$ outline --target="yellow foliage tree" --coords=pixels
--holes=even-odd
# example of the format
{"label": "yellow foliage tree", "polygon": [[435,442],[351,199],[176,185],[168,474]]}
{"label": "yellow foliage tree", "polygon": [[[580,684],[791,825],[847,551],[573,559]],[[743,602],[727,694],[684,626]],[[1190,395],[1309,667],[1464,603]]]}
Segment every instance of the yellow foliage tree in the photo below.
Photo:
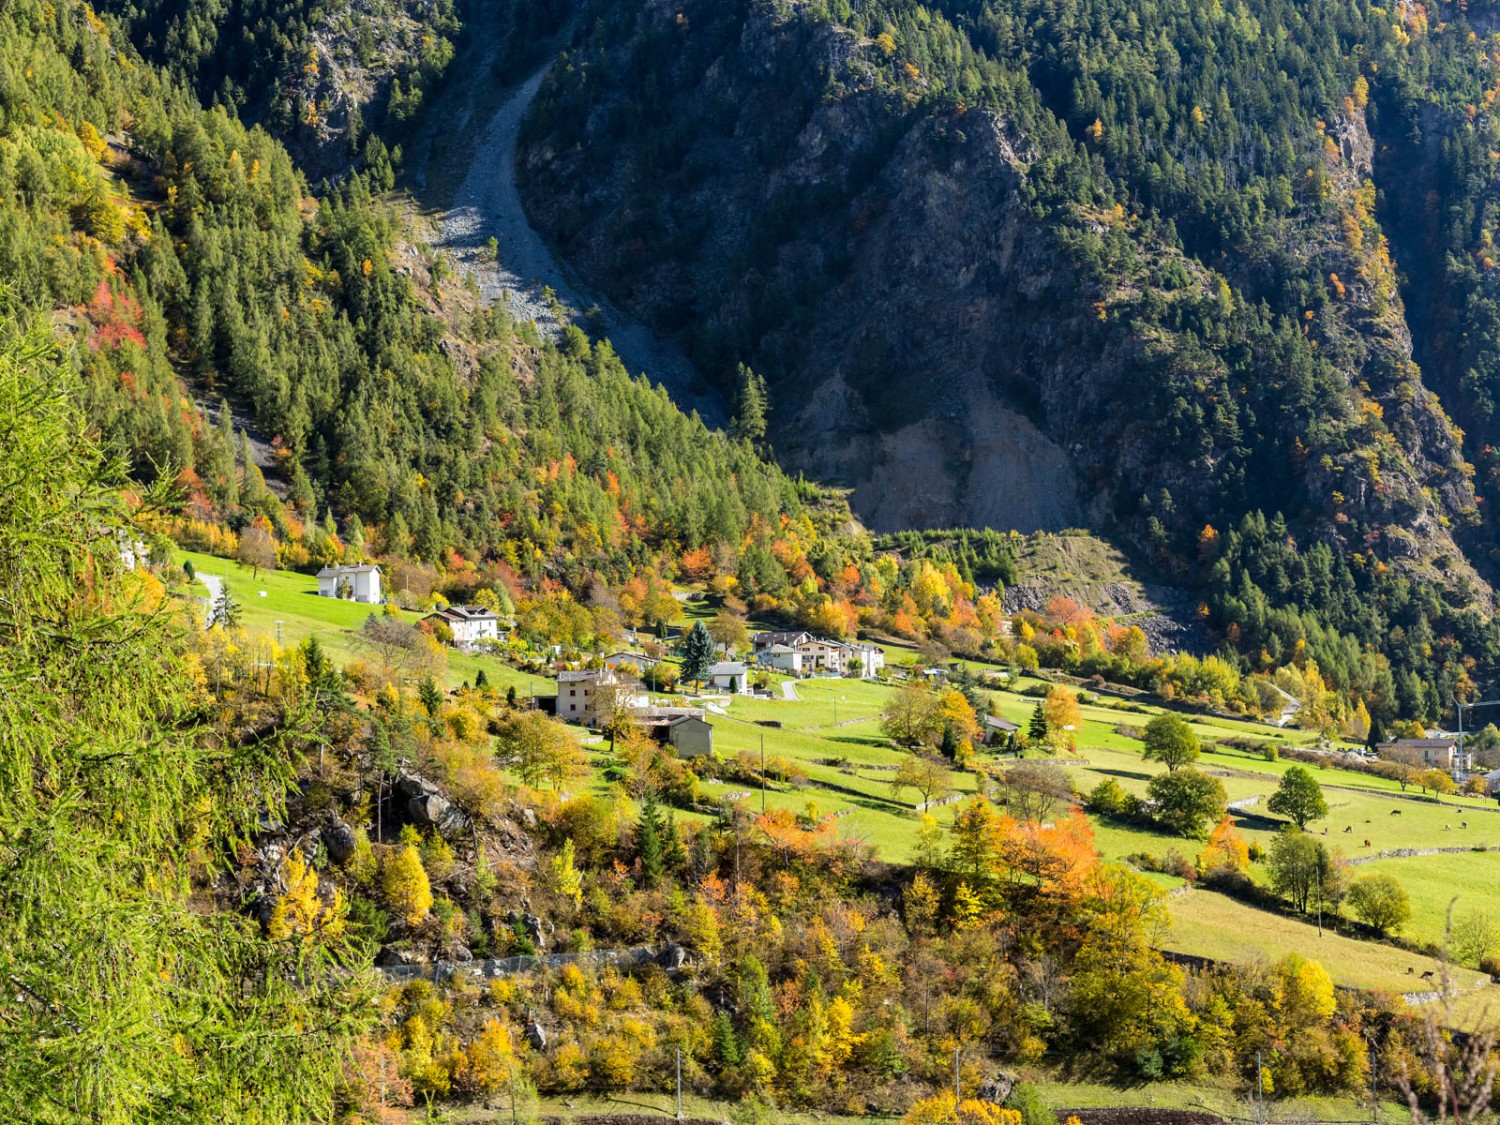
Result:
{"label": "yellow foliage tree", "polygon": [[1006,1108],[992,1102],[975,1099],[958,1100],[952,1092],[945,1092],[915,1102],[902,1119],[905,1125],[1021,1125],[1022,1117],[1020,1111]]}
{"label": "yellow foliage tree", "polygon": [[1199,873],[1224,872],[1246,873],[1249,866],[1249,852],[1247,844],[1238,832],[1231,817],[1226,814],[1213,831],[1205,848],[1196,860]]}
{"label": "yellow foliage tree", "polygon": [[462,1071],[462,1082],[468,1089],[481,1093],[493,1093],[505,1087],[515,1077],[517,1064],[513,1041],[509,1028],[496,1019],[490,1019],[465,1050]]}
{"label": "yellow foliage tree", "polygon": [[311,864],[304,860],[300,849],[294,849],[287,858],[285,874],[287,889],[274,905],[267,929],[269,937],[277,941],[320,934],[327,937],[336,936],[344,929],[345,909],[341,894],[336,890],[331,904],[325,905],[318,896],[319,878]]}
{"label": "yellow foliage tree", "polygon": [[387,861],[383,874],[383,890],[390,905],[400,913],[408,925],[417,925],[425,918],[433,903],[433,897],[428,876],[417,848],[408,843]]}

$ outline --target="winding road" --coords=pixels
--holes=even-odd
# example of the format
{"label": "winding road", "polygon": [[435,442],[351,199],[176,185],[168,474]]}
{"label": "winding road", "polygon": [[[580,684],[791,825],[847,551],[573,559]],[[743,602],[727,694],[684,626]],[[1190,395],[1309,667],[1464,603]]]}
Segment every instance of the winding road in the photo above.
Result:
{"label": "winding road", "polygon": [[[432,121],[451,121],[450,136],[433,138],[416,177],[419,193],[436,205],[437,247],[445,250],[457,271],[475,280],[486,303],[503,302],[518,321],[532,321],[555,333],[561,329],[542,290],[548,287],[573,314],[598,307],[605,333],[628,370],[662,385],[683,411],[696,410],[709,426],[724,426],[728,416],[722,398],[699,378],[692,364],[680,350],[588,288],[560,261],[530,224],[517,189],[515,167],[518,136],[527,111],[550,70],[551,60],[540,66],[492,106],[488,84],[477,76],[491,74],[492,53],[481,45],[456,62],[451,85],[456,103],[432,114]],[[498,262],[487,244],[492,236],[498,243]],[[572,34],[570,27],[558,39],[559,46]],[[447,185],[449,199],[437,201]]]}

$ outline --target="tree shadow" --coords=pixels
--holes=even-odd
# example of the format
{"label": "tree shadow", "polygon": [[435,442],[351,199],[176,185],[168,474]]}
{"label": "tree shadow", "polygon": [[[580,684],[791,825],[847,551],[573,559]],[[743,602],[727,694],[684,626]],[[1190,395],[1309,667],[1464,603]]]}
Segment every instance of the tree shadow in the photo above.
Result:
{"label": "tree shadow", "polygon": [[1095,771],[1096,772],[1115,777],[1149,781],[1154,775],[1145,772],[1119,769],[1102,768]]}

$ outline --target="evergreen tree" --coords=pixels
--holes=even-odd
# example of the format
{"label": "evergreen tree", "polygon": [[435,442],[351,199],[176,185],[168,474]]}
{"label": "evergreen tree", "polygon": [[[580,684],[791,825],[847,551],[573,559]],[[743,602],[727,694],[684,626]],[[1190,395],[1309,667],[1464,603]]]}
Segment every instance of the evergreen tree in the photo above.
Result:
{"label": "evergreen tree", "polygon": [[418,686],[418,698],[428,716],[433,719],[437,717],[443,701],[443,694],[440,688],[432,676],[428,674],[423,676]]}
{"label": "evergreen tree", "polygon": [[241,609],[239,604],[231,595],[228,582],[222,582],[210,613],[209,626],[230,629],[237,628],[241,619]]}
{"label": "evergreen tree", "polygon": [[636,831],[636,849],[642,872],[642,880],[645,886],[654,887],[660,882],[665,870],[665,858],[663,844],[664,825],[654,792],[648,790],[644,796]]}
{"label": "evergreen tree", "polygon": [[735,414],[729,430],[730,436],[736,439],[756,443],[763,439],[767,431],[768,395],[765,379],[741,362],[737,370],[737,384],[735,398]]}
{"label": "evergreen tree", "polygon": [[[83,394],[45,332],[24,335],[0,321],[0,480],[6,481],[0,526],[0,824],[0,1120],[160,1125],[185,1120],[324,1122],[335,1116],[334,1093],[351,1040],[370,1025],[374,1010],[322,938],[270,943],[241,918],[203,913],[208,877],[235,864],[234,841],[253,833],[257,808],[283,818],[294,747],[318,728],[303,710],[276,711],[265,735],[228,747],[206,714],[225,715],[223,730],[239,729],[235,695],[206,703],[185,649],[187,638],[170,613],[140,611],[140,575],[122,570],[116,536],[139,533],[127,524],[122,467],[106,461],[73,405]],[[146,491],[148,507],[169,500],[164,487]]]}
{"label": "evergreen tree", "polygon": [[715,647],[711,636],[702,620],[698,620],[694,624],[685,641],[681,660],[681,676],[684,681],[700,684],[707,679],[710,669],[716,661]]}
{"label": "evergreen tree", "polygon": [[489,686],[489,680],[486,671],[481,667],[476,673],[474,684],[475,689],[481,691],[487,690]]}
{"label": "evergreen tree", "polygon": [[1048,732],[1048,726],[1044,708],[1042,702],[1038,701],[1034,708],[1029,721],[1027,732],[1029,743],[1035,746],[1045,743]]}

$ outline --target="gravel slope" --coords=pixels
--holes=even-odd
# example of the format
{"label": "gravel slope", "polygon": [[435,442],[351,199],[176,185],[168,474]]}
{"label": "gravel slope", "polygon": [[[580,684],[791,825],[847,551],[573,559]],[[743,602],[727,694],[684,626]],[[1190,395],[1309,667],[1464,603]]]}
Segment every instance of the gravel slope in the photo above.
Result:
{"label": "gravel slope", "polygon": [[[562,304],[575,313],[599,307],[605,332],[628,369],[663,385],[682,410],[696,410],[710,426],[724,426],[728,415],[721,397],[704,385],[683,353],[582,285],[530,226],[515,181],[515,154],[521,122],[551,67],[550,61],[534,71],[484,119],[479,90],[471,89],[452,119],[456,131],[469,134],[433,153],[436,166],[422,169],[421,183],[456,183],[456,188],[437,217],[437,246],[446,250],[457,272],[474,278],[486,302],[502,301],[519,321],[532,320],[554,333],[561,329],[542,290],[549,286]],[[477,77],[490,71],[482,51],[464,68]],[[498,263],[486,244],[492,236],[499,241]],[[461,86],[466,76],[459,70],[453,80]]]}

